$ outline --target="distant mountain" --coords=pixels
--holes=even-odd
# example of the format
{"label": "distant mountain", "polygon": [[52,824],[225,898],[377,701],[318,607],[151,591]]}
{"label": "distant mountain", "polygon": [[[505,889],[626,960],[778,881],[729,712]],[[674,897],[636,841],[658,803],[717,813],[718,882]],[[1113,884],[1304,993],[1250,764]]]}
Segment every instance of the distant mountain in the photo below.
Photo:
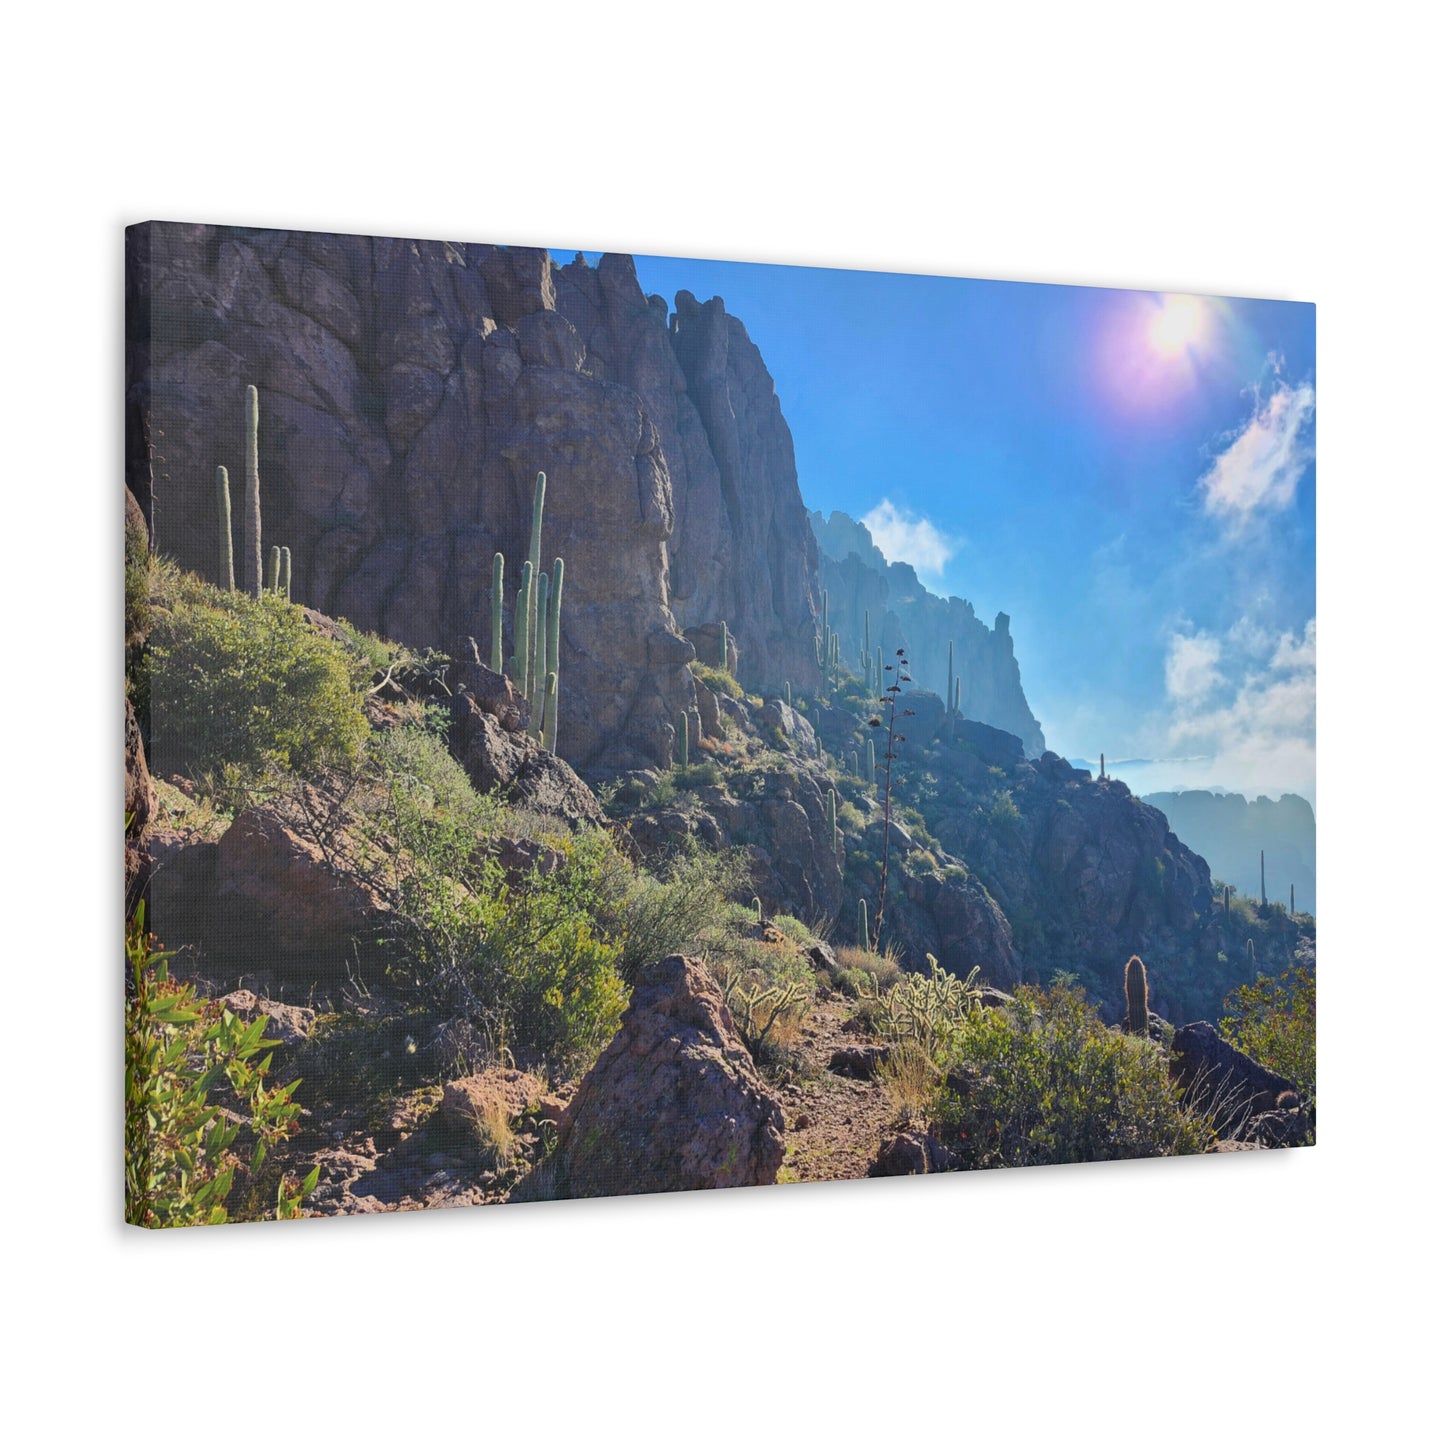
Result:
{"label": "distant mountain", "polygon": [[1265,854],[1265,883],[1268,900],[1288,904],[1292,884],[1297,911],[1316,912],[1316,819],[1308,800],[1286,792],[1277,802],[1262,796],[1249,803],[1241,794],[1198,791],[1146,794],[1141,800],[1163,812],[1180,840],[1209,861],[1213,877],[1235,886],[1242,894],[1257,900],[1260,890],[1260,851]]}
{"label": "distant mountain", "polygon": [[911,565],[887,561],[864,524],[836,510],[825,519],[820,511],[809,514],[819,551],[819,579],[829,598],[829,623],[839,633],[843,662],[858,673],[866,613],[871,642],[890,659],[898,647],[906,647],[915,684],[942,695],[948,690],[948,643],[954,644],[954,673],[962,681],[961,702],[963,715],[1019,736],[1029,757],[1038,757],[1045,749],[1044,734],[1024,695],[1006,613],[998,613],[992,629],[977,617],[969,601],[934,594],[924,587]]}

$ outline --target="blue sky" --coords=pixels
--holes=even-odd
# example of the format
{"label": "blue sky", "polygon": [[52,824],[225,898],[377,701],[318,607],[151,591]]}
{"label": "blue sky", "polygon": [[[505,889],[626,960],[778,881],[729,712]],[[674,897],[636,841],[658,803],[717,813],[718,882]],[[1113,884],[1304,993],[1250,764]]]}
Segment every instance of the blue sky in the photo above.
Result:
{"label": "blue sky", "polygon": [[1053,749],[1072,756],[1154,760],[1122,772],[1136,789],[1212,785],[1274,796],[1287,789],[1314,797],[1314,307],[1303,303],[1172,297],[1149,293],[637,256],[644,291],[722,297],[762,351],[794,436],[802,494],[809,506],[869,520],[886,555],[914,563],[933,589],[969,598],[982,618],[1008,611],[1026,692]]}

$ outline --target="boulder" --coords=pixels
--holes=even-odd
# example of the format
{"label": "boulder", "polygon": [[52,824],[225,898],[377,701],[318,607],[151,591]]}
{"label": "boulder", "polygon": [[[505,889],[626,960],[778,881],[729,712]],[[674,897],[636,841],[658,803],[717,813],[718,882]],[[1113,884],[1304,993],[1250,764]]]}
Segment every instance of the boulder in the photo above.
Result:
{"label": "boulder", "polygon": [[888,1045],[847,1047],[835,1050],[831,1055],[828,1066],[830,1071],[845,1077],[861,1080],[871,1079],[891,1056],[892,1050]]}
{"label": "boulder", "polygon": [[453,720],[452,745],[474,787],[481,793],[497,787],[506,801],[554,816],[571,827],[602,823],[605,817],[595,795],[564,759],[548,751],[523,732],[509,730],[498,717],[481,709],[474,696],[460,699]]}
{"label": "boulder", "polygon": [[719,989],[700,960],[673,955],[643,970],[617,1034],[582,1082],[559,1123],[556,1148],[511,1192],[512,1201],[635,1194],[774,1183],[784,1152],[784,1115],[780,1104],[762,1084],[751,1057],[735,1029]]}
{"label": "boulder", "polygon": [[1295,1093],[1295,1086],[1282,1076],[1266,1068],[1229,1043],[1207,1022],[1194,1022],[1175,1031],[1169,1071],[1186,1096],[1214,1114],[1215,1125],[1223,1132],[1236,1127],[1253,1116],[1273,1111],[1281,1095]]}
{"label": "boulder", "polygon": [[274,806],[258,804],[243,811],[223,834],[216,849],[215,872],[216,897],[228,936],[219,942],[230,951],[242,951],[253,967],[312,978],[343,977],[356,949],[370,945],[389,918],[389,906],[379,889],[340,865],[314,841],[299,834]]}
{"label": "boulder", "polygon": [[868,1172],[869,1177],[893,1177],[947,1172],[958,1167],[958,1158],[930,1134],[915,1129],[902,1132],[880,1144],[878,1153]]}
{"label": "boulder", "polygon": [[508,1120],[519,1119],[547,1094],[546,1081],[534,1075],[513,1069],[495,1067],[445,1082],[439,1109],[442,1118],[456,1129],[467,1130],[494,1111],[502,1112]]}

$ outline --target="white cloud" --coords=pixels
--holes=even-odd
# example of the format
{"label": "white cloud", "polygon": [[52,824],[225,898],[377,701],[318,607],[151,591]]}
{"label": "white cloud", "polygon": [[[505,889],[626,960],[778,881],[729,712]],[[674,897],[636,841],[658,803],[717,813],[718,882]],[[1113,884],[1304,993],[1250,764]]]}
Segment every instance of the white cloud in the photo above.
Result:
{"label": "white cloud", "polygon": [[941,574],[945,565],[958,551],[958,543],[941,532],[931,521],[885,499],[863,516],[862,521],[869,530],[875,543],[889,561],[909,563],[921,573]]}
{"label": "white cloud", "polygon": [[1256,623],[1237,624],[1223,640],[1204,634],[1172,638],[1165,665],[1165,680],[1171,705],[1166,745],[1177,754],[1205,754],[1209,761],[1198,770],[1221,784],[1241,790],[1277,793],[1285,789],[1314,797],[1316,710],[1315,644],[1316,624],[1312,618],[1299,636],[1291,631],[1276,635],[1265,664],[1260,665]]}
{"label": "white cloud", "polygon": [[1239,531],[1260,511],[1280,511],[1289,504],[1312,456],[1312,425],[1315,409],[1315,392],[1308,382],[1295,386],[1281,385],[1265,399],[1257,399],[1253,416],[1213,461],[1200,481],[1208,514],[1221,518],[1231,531]]}
{"label": "white cloud", "polygon": [[1200,701],[1213,692],[1224,680],[1218,666],[1222,651],[1220,640],[1203,633],[1190,635],[1175,633],[1170,638],[1165,663],[1166,692],[1172,702],[1191,703]]}

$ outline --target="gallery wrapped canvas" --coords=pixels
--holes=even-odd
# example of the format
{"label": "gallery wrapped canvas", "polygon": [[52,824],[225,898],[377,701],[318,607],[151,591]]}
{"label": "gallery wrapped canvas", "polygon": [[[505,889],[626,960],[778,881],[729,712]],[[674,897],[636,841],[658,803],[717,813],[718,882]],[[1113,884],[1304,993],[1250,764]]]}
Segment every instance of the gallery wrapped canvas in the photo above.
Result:
{"label": "gallery wrapped canvas", "polygon": [[153,221],[128,229],[126,260],[126,1199],[131,1222],[159,1226],[817,1181],[1302,1145],[1314,1142],[1314,319],[1307,305]]}

